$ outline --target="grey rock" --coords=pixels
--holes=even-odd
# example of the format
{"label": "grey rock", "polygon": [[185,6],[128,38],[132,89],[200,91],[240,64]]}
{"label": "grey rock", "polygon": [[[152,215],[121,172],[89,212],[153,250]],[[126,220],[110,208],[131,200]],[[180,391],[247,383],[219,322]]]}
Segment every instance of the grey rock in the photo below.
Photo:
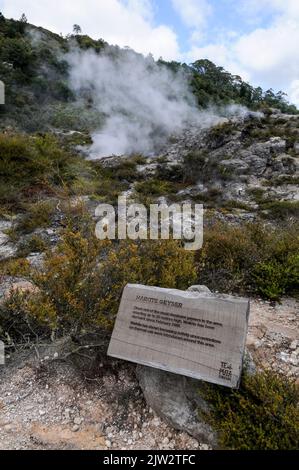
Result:
{"label": "grey rock", "polygon": [[273,153],[280,153],[286,150],[286,140],[285,140],[280,137],[271,137],[267,143],[270,147]]}
{"label": "grey rock", "polygon": [[207,294],[211,294],[211,292],[209,288],[204,285],[193,285],[188,288],[188,291],[195,292],[197,292]]}
{"label": "grey rock", "polygon": [[256,374],[257,372],[257,368],[252,355],[248,349],[246,347],[245,350],[243,362],[243,368],[246,372],[248,375],[252,376]]}
{"label": "grey rock", "polygon": [[244,154],[244,158],[250,168],[250,172],[254,175],[258,176],[262,175],[266,168],[267,163],[267,159],[263,158],[260,156],[246,152],[247,153],[246,157]]}
{"label": "grey rock", "polygon": [[280,173],[284,173],[288,175],[292,175],[296,173],[296,171],[298,171],[296,159],[287,154],[281,154],[274,158],[271,167],[272,165],[273,171],[274,170]]}
{"label": "grey rock", "polygon": [[226,160],[222,160],[220,163],[222,167],[228,168],[232,170],[234,170],[235,174],[241,174],[245,173],[249,170],[249,166],[245,161],[240,159],[234,158],[235,159]]}
{"label": "grey rock", "polygon": [[207,402],[200,397],[199,390],[203,382],[174,374],[157,369],[138,365],[136,369],[136,374],[141,388],[148,405],[163,419],[174,428],[185,432],[197,439],[215,448],[218,444],[217,433],[203,419],[199,417],[198,408],[204,412],[208,412],[209,408]]}
{"label": "grey rock", "polygon": [[142,165],[138,165],[136,168],[137,172],[144,175],[151,176],[149,175],[154,175],[157,169],[157,163],[150,163],[148,164]]}
{"label": "grey rock", "polygon": [[290,345],[290,349],[292,350],[296,350],[297,348],[298,342],[297,340],[293,340]]}
{"label": "grey rock", "polygon": [[270,146],[268,142],[264,143],[258,142],[253,144],[248,148],[248,152],[249,152],[253,155],[255,155],[259,157],[264,159],[268,159],[270,156]]}
{"label": "grey rock", "polygon": [[30,264],[33,268],[40,269],[44,268],[43,267],[44,260],[45,256],[43,253],[30,253],[26,258],[26,259]]}
{"label": "grey rock", "polygon": [[7,259],[15,255],[17,248],[14,244],[10,243],[9,238],[9,237],[5,232],[11,228],[12,226],[12,222],[4,220],[0,220],[0,260],[1,260]]}

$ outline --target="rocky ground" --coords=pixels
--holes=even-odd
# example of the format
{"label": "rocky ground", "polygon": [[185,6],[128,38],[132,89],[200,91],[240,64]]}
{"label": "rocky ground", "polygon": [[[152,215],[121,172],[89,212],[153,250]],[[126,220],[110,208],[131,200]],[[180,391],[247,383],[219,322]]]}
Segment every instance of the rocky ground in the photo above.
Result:
{"label": "rocky ground", "polygon": [[[185,431],[176,429],[160,417],[147,405],[141,390],[134,365],[107,358],[104,353],[98,358],[97,367],[93,374],[86,375],[86,370],[74,361],[74,356],[84,359],[84,350],[68,356],[58,342],[46,347],[35,346],[29,351],[18,351],[8,359],[5,366],[0,366],[0,449],[190,449],[208,449],[207,444],[192,437]],[[198,152],[194,162],[201,166],[205,181],[193,182],[175,195],[181,200],[203,201],[208,207],[215,206],[213,217],[225,217],[227,221],[254,220],[259,214],[259,207],[265,213],[265,201],[299,201],[297,180],[299,147],[298,117],[274,114],[265,122],[255,115],[247,122],[227,123],[228,127],[205,132],[190,129],[184,136],[176,137],[158,157],[150,157],[136,169],[147,179],[157,178],[171,180],[173,167],[179,172],[180,165],[185,165],[184,158],[191,152]],[[299,314],[298,301],[286,297],[282,302],[275,304],[256,299],[252,300],[247,345],[248,350],[256,361],[295,379],[299,385],[298,367],[299,363]],[[16,256],[26,236],[37,235],[51,247],[55,246],[59,239],[60,225],[60,214],[56,213],[50,227],[40,228],[16,241],[10,235],[16,219],[8,216],[0,220],[0,259],[4,260]],[[30,287],[25,279],[12,279],[1,280],[0,297],[16,282],[24,289]],[[31,252],[26,255],[31,264],[38,268],[42,265],[43,253]],[[97,203],[87,196],[83,199],[92,215]],[[113,167],[119,164],[120,158],[115,157],[101,163]],[[221,210],[227,202],[234,203],[225,213]],[[134,193],[134,182],[130,191]]]}
{"label": "rocky ground", "polygon": [[[6,366],[0,366],[0,449],[176,449],[208,449],[209,446],[193,438],[185,432],[175,430],[159,417],[145,402],[135,372],[135,365],[110,359],[104,355],[99,359],[98,368],[93,375],[85,376],[84,370],[65,358],[60,342],[56,342],[49,347],[14,354],[8,361]],[[284,299],[281,304],[272,305],[267,302],[255,299],[251,304],[251,312],[247,346],[253,357],[269,367],[279,370],[299,381],[298,367],[299,361],[299,339],[298,335],[299,317],[298,302],[292,299]]]}

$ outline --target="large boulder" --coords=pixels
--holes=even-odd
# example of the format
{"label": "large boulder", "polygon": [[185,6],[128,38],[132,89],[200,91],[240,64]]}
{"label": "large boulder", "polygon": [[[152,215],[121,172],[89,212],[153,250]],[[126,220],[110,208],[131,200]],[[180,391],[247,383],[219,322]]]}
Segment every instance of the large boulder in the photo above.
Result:
{"label": "large boulder", "polygon": [[[160,417],[175,429],[186,432],[200,442],[208,445],[213,448],[218,448],[218,437],[217,433],[204,418],[204,414],[210,411],[210,406],[202,397],[200,392],[204,385],[203,381],[198,380],[153,368],[145,366],[137,365],[136,370],[136,375],[147,403],[155,412]],[[244,367],[249,375],[254,375],[257,369],[250,352],[246,349],[244,357]],[[207,291],[202,290],[203,295],[210,295]]]}
{"label": "large boulder", "polygon": [[147,403],[159,416],[176,429],[186,432],[201,442],[209,445],[214,448],[218,446],[217,434],[199,415],[199,410],[208,411],[209,409],[208,404],[200,396],[199,389],[203,382],[197,380],[152,368],[138,365],[136,371],[137,377]]}

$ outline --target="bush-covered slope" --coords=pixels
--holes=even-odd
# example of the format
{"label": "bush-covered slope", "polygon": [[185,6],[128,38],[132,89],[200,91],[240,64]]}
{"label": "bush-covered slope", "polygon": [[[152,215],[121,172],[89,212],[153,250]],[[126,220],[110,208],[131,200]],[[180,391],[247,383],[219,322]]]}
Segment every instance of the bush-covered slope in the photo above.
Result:
{"label": "bush-covered slope", "polygon": [[[75,97],[68,83],[68,64],[64,59],[64,54],[75,47],[85,50],[92,49],[99,55],[104,50],[113,56],[122,54],[122,50],[116,46],[110,46],[101,39],[94,40],[84,35],[71,35],[63,37],[41,28],[28,24],[25,17],[19,21],[7,19],[0,13],[0,77],[6,85],[6,105],[1,110],[2,126],[6,124],[17,124],[20,128],[30,131],[43,130],[52,126],[58,128],[75,127],[80,128],[92,127],[92,120],[90,116],[92,105],[87,99],[79,113],[79,122],[76,123],[72,116]],[[190,65],[160,60],[158,64],[165,65],[175,72],[184,72],[190,81],[192,89],[201,108],[213,104],[220,105],[234,103],[245,105],[253,109],[257,109],[267,106],[279,108],[282,112],[295,113],[299,111],[293,106],[288,104],[285,95],[281,92],[275,94],[271,89],[265,92],[260,88],[254,88],[237,76],[232,75],[222,68],[218,67],[208,60],[198,60]]]}

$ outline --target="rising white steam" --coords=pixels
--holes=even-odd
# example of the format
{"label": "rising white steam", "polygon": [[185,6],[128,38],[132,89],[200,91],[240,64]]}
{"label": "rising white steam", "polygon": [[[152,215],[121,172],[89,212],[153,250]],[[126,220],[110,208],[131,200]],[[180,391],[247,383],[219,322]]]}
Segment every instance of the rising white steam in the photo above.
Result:
{"label": "rising white steam", "polygon": [[91,51],[82,51],[76,50],[66,56],[70,66],[70,78],[72,88],[80,95],[84,94],[90,96],[93,106],[105,116],[103,125],[92,135],[93,143],[89,151],[90,158],[99,158],[112,155],[121,155],[135,153],[150,154],[159,148],[170,134],[178,133],[190,126],[206,127],[219,122],[219,114],[215,111],[200,112],[196,106],[194,95],[190,91],[187,76],[183,73],[174,73],[165,66],[158,65],[151,56],[146,58],[130,50],[123,50],[119,53],[110,50],[99,55]]}
{"label": "rising white steam", "polygon": [[93,104],[100,112],[105,114],[105,125],[93,135],[93,144],[90,150],[92,155],[97,158],[104,156],[115,154],[121,155],[136,152],[147,154],[152,152],[169,134],[179,131],[198,118],[194,98],[188,88],[188,82],[182,74],[174,74],[165,67],[158,66],[151,57],[145,58],[129,50],[123,50],[120,55],[114,57],[108,54],[98,55],[92,52],[85,52],[75,51],[67,57],[71,67],[71,85],[77,92],[88,90],[91,94]]}

